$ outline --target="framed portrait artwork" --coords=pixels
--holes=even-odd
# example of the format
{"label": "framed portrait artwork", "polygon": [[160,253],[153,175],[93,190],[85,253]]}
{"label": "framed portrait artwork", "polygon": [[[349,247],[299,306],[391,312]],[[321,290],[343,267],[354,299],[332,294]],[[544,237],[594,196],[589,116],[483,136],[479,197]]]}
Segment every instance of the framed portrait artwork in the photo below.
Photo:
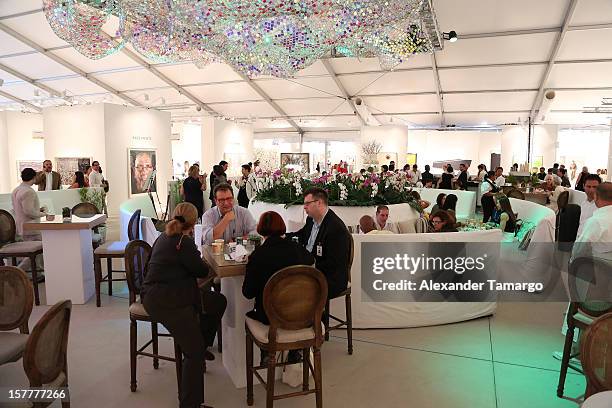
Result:
{"label": "framed portrait artwork", "polygon": [[87,167],[91,165],[92,159],[88,157],[84,158],[74,157],[55,157],[55,166],[54,170],[58,172],[61,177],[61,181],[62,185],[72,184],[73,179],[76,171],[81,171],[85,174]]}
{"label": "framed portrait artwork", "polygon": [[149,191],[156,192],[156,184],[157,182],[155,177],[156,163],[156,149],[128,148],[128,154],[129,184],[129,195],[145,193]]}
{"label": "framed portrait artwork", "polygon": [[281,153],[280,156],[281,165],[281,169],[286,169],[284,168],[292,169],[296,171],[301,171],[310,172],[309,159],[309,153]]}
{"label": "framed portrait artwork", "polygon": [[25,159],[21,160],[17,160],[17,178],[20,183],[21,181],[21,171],[25,169],[26,168],[31,168],[38,172],[43,170],[42,169],[42,165],[44,160],[30,160]]}

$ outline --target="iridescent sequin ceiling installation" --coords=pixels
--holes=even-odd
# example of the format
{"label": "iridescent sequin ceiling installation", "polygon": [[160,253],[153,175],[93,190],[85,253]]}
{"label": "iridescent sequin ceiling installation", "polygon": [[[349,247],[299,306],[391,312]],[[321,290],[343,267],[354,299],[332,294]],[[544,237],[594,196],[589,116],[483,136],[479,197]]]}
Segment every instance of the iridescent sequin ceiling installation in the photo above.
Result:
{"label": "iridescent sequin ceiling installation", "polygon": [[49,24],[57,35],[87,57],[97,59],[116,52],[129,43],[140,53],[155,62],[193,61],[199,67],[214,61],[224,61],[248,76],[271,75],[278,77],[289,77],[323,57],[334,55],[357,57],[379,57],[383,69],[390,69],[415,53],[428,53],[443,47],[430,0],[146,0],[44,0],[44,11]]}

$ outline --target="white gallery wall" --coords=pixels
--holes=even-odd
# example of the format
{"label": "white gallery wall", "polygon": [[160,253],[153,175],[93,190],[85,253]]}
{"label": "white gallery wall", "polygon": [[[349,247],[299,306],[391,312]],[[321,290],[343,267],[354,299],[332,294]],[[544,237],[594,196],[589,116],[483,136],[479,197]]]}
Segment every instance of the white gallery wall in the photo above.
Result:
{"label": "white gallery wall", "polygon": [[241,165],[250,162],[254,161],[253,152],[253,128],[249,125],[238,124],[233,122],[211,118],[203,118],[201,128],[202,134],[201,141],[202,157],[204,168],[201,170],[210,174],[213,164],[217,164],[222,160],[227,161],[230,165],[227,172],[228,177],[237,177],[241,175]]}
{"label": "white gallery wall", "polygon": [[[406,157],[408,142],[408,128],[405,126],[386,125],[386,126],[361,126],[360,140],[361,144],[376,141],[382,145],[381,153],[392,153],[397,155],[396,167],[402,168],[406,163]],[[356,160],[358,169],[363,167],[363,162],[360,148]],[[379,163],[380,165],[389,163]]]}
{"label": "white gallery wall", "polygon": [[42,115],[33,113],[11,112],[0,112],[0,193],[7,193],[20,183],[20,175],[18,174],[17,163],[18,160],[45,160],[44,145],[44,140],[40,138],[40,133],[43,129],[43,124]]}
{"label": "white gallery wall", "polygon": [[[469,174],[476,174],[478,164],[483,163],[489,167],[490,163],[491,153],[499,153],[501,149],[501,132],[495,131],[447,131],[425,130],[410,130],[408,138],[408,153],[416,153],[418,165],[422,172],[424,167],[427,163],[431,166],[434,161],[441,161],[453,159],[468,159],[473,162],[468,170]],[[441,169],[432,169],[432,173],[440,173]]]}
{"label": "white gallery wall", "polygon": [[[191,165],[202,162],[201,153],[201,127],[200,123],[172,123],[172,133],[173,137],[171,143],[173,167],[173,173],[177,178],[181,178],[185,177],[185,161]],[[179,139],[175,140],[178,135]]]}
{"label": "white gallery wall", "polygon": [[157,187],[162,204],[166,202],[167,188],[166,181],[172,179],[172,166],[170,142],[171,125],[169,113],[160,111],[109,104],[96,104],[94,105],[48,108],[43,110],[43,120],[45,139],[45,153],[49,158],[64,157],[89,157],[100,162],[104,176],[109,181],[108,208],[110,214],[118,214],[119,204],[129,198],[128,184],[131,170],[128,163],[128,148],[154,149],[156,151]]}

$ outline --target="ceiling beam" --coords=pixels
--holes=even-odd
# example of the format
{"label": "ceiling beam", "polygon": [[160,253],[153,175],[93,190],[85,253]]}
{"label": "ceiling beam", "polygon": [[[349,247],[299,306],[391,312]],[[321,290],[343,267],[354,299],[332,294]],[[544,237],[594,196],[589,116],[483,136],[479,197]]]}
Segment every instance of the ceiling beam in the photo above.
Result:
{"label": "ceiling beam", "polygon": [[101,81],[58,56],[31,40],[4,24],[0,22],[0,30],[4,32],[49,58],[68,69],[78,74],[84,78],[114,95],[135,106],[144,106],[140,102],[126,95],[121,93],[109,85]]}
{"label": "ceiling beam", "polygon": [[21,104],[22,106],[27,107],[39,113],[43,111],[42,110],[41,108],[30,103],[17,97],[5,92],[1,90],[0,91],[0,96],[4,97],[5,98],[16,102]]}
{"label": "ceiling beam", "polygon": [[[193,94],[185,89],[177,83],[172,80],[164,74],[157,68],[153,65],[148,63],[144,58],[124,46],[120,51],[134,61],[143,68],[157,77],[162,81],[194,103],[201,109],[213,116],[220,116],[220,114]],[[109,35],[105,33],[108,38],[118,43],[118,42]]]}
{"label": "ceiling beam", "polygon": [[345,100],[347,101],[353,111],[360,121],[361,125],[365,126],[367,123],[367,119],[363,117],[361,113],[357,108],[354,102],[347,92],[343,85],[337,76],[331,64],[328,59],[320,59],[326,70],[340,91]]}
{"label": "ceiling beam", "polygon": [[442,90],[435,54],[435,50],[431,55],[431,59],[432,69],[434,77],[434,81],[436,88],[436,94],[438,98],[440,110],[439,109],[440,121],[440,126],[443,127],[445,126],[443,93]]}
{"label": "ceiling beam", "polygon": [[549,78],[555,63],[558,54],[566,34],[570,26],[570,22],[577,6],[578,0],[570,0],[564,19],[563,24],[554,44],[552,49],[547,67],[544,74],[541,79],[539,88],[530,112],[530,117],[535,120],[535,114],[541,107],[543,100],[544,88]]}
{"label": "ceiling beam", "polygon": [[60,91],[54,89],[37,80],[35,80],[18,71],[15,70],[1,63],[0,64],[0,70],[7,72],[11,75],[16,77],[27,83],[48,93],[50,97],[55,97],[63,99],[67,102],[72,103],[72,99],[66,96]]}
{"label": "ceiling beam", "polygon": [[265,93],[261,87],[246,75],[230,66],[234,72],[238,75],[258,94],[275,110],[278,112],[282,119],[286,120],[299,134],[303,134],[304,132],[302,128],[273,100]]}

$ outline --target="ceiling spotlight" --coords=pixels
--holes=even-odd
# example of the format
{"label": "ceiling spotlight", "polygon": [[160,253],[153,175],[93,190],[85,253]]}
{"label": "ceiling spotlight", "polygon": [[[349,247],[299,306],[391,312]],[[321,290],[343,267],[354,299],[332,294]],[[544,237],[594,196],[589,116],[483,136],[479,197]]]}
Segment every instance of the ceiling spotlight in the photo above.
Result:
{"label": "ceiling spotlight", "polygon": [[2,86],[4,82],[4,81],[1,77],[0,79],[0,86]]}
{"label": "ceiling spotlight", "polygon": [[451,31],[447,33],[445,31],[443,34],[443,39],[452,42],[456,42],[458,39],[457,33],[453,30],[451,30]]}
{"label": "ceiling spotlight", "polygon": [[166,102],[165,98],[162,97],[161,100],[161,104],[164,105],[166,104]]}
{"label": "ceiling spotlight", "polygon": [[34,92],[34,96],[39,97],[40,95],[40,91],[39,89],[35,89]]}
{"label": "ceiling spotlight", "polygon": [[145,93],[144,95],[144,99],[145,101],[149,101],[149,95]]}

